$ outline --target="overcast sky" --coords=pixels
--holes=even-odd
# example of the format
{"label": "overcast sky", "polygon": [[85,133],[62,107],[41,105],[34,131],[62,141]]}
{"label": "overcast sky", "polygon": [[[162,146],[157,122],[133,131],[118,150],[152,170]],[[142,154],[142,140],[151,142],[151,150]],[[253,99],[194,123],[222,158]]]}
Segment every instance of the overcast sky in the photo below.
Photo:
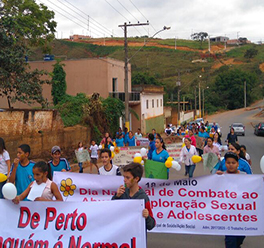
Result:
{"label": "overcast sky", "polygon": [[[162,29],[164,25],[172,27],[171,29],[160,33],[160,38],[180,38],[189,39],[192,32],[198,32],[202,31],[206,32],[211,36],[225,35],[232,39],[239,37],[246,37],[250,40],[255,42],[260,40],[264,41],[264,0],[222,0],[218,1],[214,0],[37,0],[38,3],[42,2],[55,12],[55,19],[57,22],[57,32],[56,37],[61,38],[67,38],[72,34],[79,34],[92,35],[92,37],[110,37],[112,33],[114,36],[123,37],[123,30],[117,26],[126,22],[136,23],[139,21],[143,23],[149,20],[151,25],[137,28],[128,27],[128,36],[136,36],[147,35],[152,36],[157,31]],[[89,31],[88,28],[88,15],[91,17],[89,23]]]}

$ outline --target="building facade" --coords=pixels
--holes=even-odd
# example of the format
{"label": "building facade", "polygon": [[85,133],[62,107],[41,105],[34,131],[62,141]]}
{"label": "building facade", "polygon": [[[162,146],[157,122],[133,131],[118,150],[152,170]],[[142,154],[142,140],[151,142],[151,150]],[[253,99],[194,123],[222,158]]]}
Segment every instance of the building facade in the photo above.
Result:
{"label": "building facade", "polygon": [[138,127],[142,128],[141,129],[142,133],[149,133],[154,127],[157,132],[164,132],[164,119],[163,104],[164,104],[163,100],[164,88],[160,86],[144,85],[136,85],[132,87],[133,92],[137,92],[140,93],[140,99],[139,103],[131,106],[134,111],[138,113],[139,121],[135,116],[131,116],[133,129],[135,132]]}
{"label": "building facade", "polygon": [[[90,95],[96,92],[100,94],[103,98],[107,98],[110,93],[117,92],[124,92],[124,62],[118,60],[107,58],[93,58],[89,59],[67,60],[61,62],[65,65],[64,69],[66,73],[66,78],[67,88],[66,93],[70,95],[75,95],[78,93],[83,93]],[[29,62],[31,70],[37,69],[40,70],[45,70],[51,74],[53,70],[53,66],[57,61],[37,61],[35,62]],[[43,85],[43,96],[52,106],[51,85]],[[30,106],[19,102],[17,102],[12,106],[15,108],[19,108],[40,107],[39,103]],[[4,98],[0,98],[0,108],[8,108],[7,100]],[[131,92],[131,67],[129,63],[129,79],[128,84],[129,92]],[[43,78],[51,80],[51,76],[46,76]]]}

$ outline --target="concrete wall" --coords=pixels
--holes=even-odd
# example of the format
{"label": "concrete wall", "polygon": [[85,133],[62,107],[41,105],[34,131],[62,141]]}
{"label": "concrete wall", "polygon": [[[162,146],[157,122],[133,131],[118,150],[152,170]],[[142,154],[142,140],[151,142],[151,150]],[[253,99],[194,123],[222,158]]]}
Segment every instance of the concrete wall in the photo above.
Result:
{"label": "concrete wall", "polygon": [[11,157],[12,162],[16,156],[18,146],[25,143],[30,145],[31,149],[31,158],[41,158],[46,160],[50,159],[50,151],[53,145],[59,145],[62,149],[64,154],[68,159],[74,157],[74,149],[77,145],[79,141],[83,141],[86,145],[90,140],[90,130],[86,127],[79,126],[64,128],[61,118],[57,111],[53,110],[49,110],[45,111],[41,110],[16,110],[12,111],[0,112],[0,135],[5,141],[7,149]]}
{"label": "concrete wall", "polygon": [[[124,62],[108,58],[95,59],[67,60],[62,62],[65,64],[64,69],[66,73],[67,93],[71,95],[75,95],[82,92],[88,95],[98,92],[101,96],[105,98],[109,96],[109,92],[112,92],[112,82],[113,78],[117,78],[117,92],[124,92]],[[53,70],[53,66],[57,61],[38,61],[36,62],[28,62],[32,70],[36,69],[48,71],[50,74]],[[43,85],[43,95],[45,99],[52,103],[51,90],[51,85]],[[8,108],[8,106],[6,98],[0,98],[0,108]],[[15,108],[28,108],[28,105],[18,102],[12,105]],[[131,92],[131,68],[129,64],[129,92]],[[51,79],[50,75],[42,78],[45,79]],[[40,107],[40,104],[34,104],[33,107]]]}
{"label": "concrete wall", "polygon": [[134,133],[137,132],[138,127],[139,128],[141,128],[141,122],[142,118],[141,113],[141,104],[136,105],[130,107],[137,113],[137,114],[139,118],[139,120],[132,114],[131,114],[132,130]]}
{"label": "concrete wall", "polygon": [[149,133],[151,132],[153,128],[155,128],[157,133],[163,133],[164,131],[164,117],[165,116],[161,115],[159,116],[158,116],[145,120],[145,133]]}

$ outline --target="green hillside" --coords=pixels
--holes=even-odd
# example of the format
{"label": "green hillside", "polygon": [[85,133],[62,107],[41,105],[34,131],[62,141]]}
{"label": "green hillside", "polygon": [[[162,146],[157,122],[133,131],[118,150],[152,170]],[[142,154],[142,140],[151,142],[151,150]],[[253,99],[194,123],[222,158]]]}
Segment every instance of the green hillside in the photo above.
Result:
{"label": "green hillside", "polygon": [[[178,81],[179,75],[182,83],[181,90],[181,96],[185,96],[185,99],[194,102],[194,90],[200,81],[202,88],[210,87],[205,94],[211,94],[211,90],[215,82],[215,78],[222,72],[229,69],[239,69],[245,72],[256,73],[258,81],[253,90],[255,100],[262,97],[263,74],[260,70],[260,66],[264,61],[264,46],[251,44],[244,45],[230,49],[226,52],[223,50],[215,51],[211,57],[207,51],[208,47],[207,42],[204,42],[201,47],[200,42],[187,40],[177,40],[177,50],[174,49],[175,39],[154,39],[148,42],[151,46],[144,47],[135,55],[141,46],[129,46],[129,58],[133,57],[130,61],[132,68],[132,76],[140,72],[146,72],[150,75],[156,77],[160,82],[164,84],[166,91],[165,99],[171,98],[171,94],[174,93],[174,101],[176,98],[176,81]],[[123,39],[113,39],[119,43],[114,46],[109,45],[105,46],[86,43],[81,43],[63,40],[55,40],[52,44],[52,54],[59,58],[68,59],[73,59],[95,57],[109,57],[121,60],[124,60],[124,56]],[[29,60],[42,60],[43,55],[39,49],[32,49]],[[257,50],[257,55],[250,59],[244,57],[245,52],[250,49]],[[144,38],[129,38],[129,44],[140,42],[143,46]],[[194,63],[191,61],[206,59],[206,63],[198,62]],[[213,47],[222,46],[224,44],[212,44]],[[208,107],[208,109],[213,111],[215,108]],[[172,47],[156,47],[161,45]],[[110,38],[104,42],[112,41]]]}

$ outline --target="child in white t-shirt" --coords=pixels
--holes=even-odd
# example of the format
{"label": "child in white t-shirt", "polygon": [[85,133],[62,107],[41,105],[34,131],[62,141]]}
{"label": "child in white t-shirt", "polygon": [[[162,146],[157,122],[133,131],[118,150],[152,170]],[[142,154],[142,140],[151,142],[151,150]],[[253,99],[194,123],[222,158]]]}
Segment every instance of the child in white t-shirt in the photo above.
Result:
{"label": "child in white t-shirt", "polygon": [[97,169],[98,172],[99,170],[97,163],[98,157],[98,152],[99,148],[97,144],[96,144],[94,140],[92,140],[90,148],[91,155],[90,170],[90,175],[92,172],[92,166],[95,165]]}
{"label": "child in white t-shirt", "polygon": [[[6,149],[4,140],[0,137],[0,172],[8,177],[9,177],[10,173],[10,158],[9,154]],[[2,192],[2,188],[6,182],[6,179],[5,181],[0,183],[0,198],[3,198]]]}

